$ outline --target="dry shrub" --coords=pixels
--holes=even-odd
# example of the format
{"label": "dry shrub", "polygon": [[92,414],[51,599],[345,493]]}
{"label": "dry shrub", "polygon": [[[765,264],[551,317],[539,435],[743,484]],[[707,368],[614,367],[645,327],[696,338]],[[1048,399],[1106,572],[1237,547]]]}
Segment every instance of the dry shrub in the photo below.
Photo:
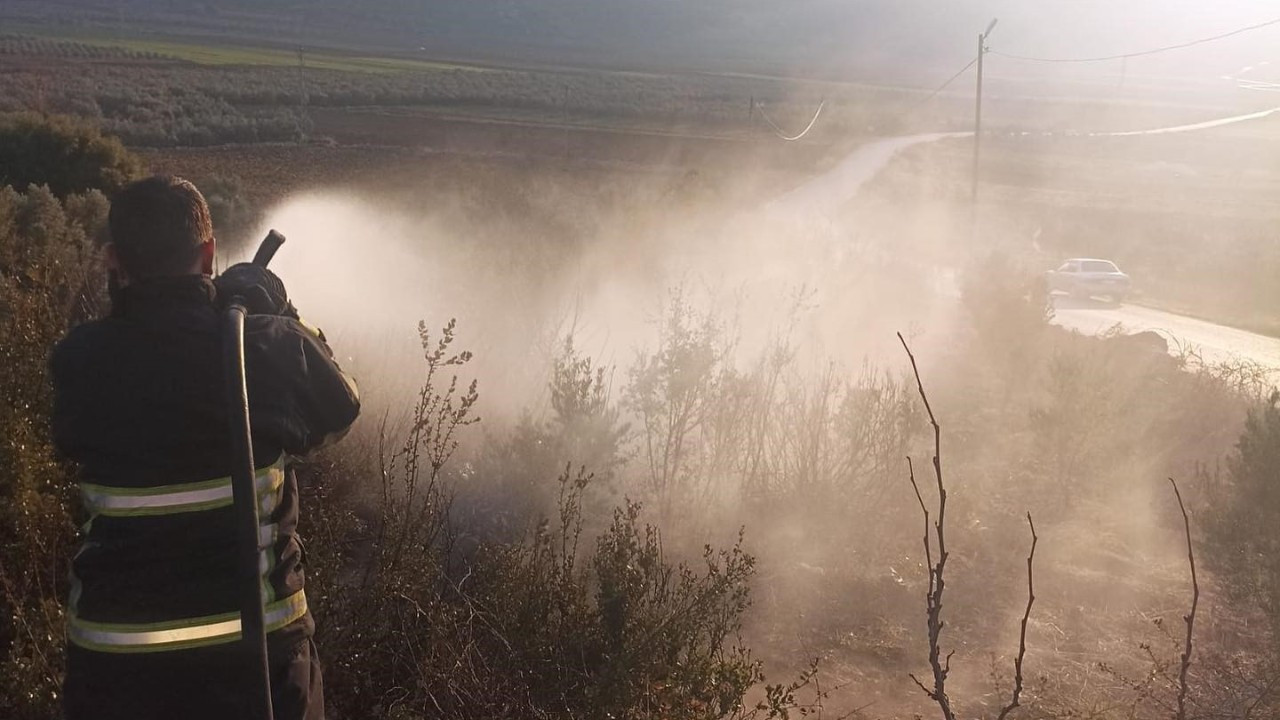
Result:
{"label": "dry shrub", "polygon": [[1234,599],[1259,608],[1270,623],[1273,636],[1280,630],[1280,532],[1275,521],[1280,511],[1280,393],[1274,393],[1264,402],[1258,403],[1248,414],[1244,429],[1233,453],[1227,458],[1226,472],[1215,478],[1209,499],[1208,540],[1210,567],[1217,572]]}
{"label": "dry shrub", "polygon": [[547,388],[550,399],[550,418],[538,422],[527,411],[509,432],[493,431],[486,438],[475,457],[467,482],[459,488],[451,510],[465,547],[480,542],[513,542],[522,539],[540,520],[557,514],[557,490],[552,480],[568,465],[591,468],[593,479],[582,495],[588,527],[593,534],[607,524],[612,509],[621,503],[624,496],[617,473],[628,459],[629,424],[621,419],[620,410],[610,394],[614,368],[597,365],[575,348],[572,335],[566,336],[552,362],[551,378]]}
{"label": "dry shrub", "polygon": [[[589,550],[583,548],[583,496],[593,479],[584,471],[562,471],[552,519],[521,539],[459,547],[459,527],[451,516],[451,484],[468,480],[468,471],[454,472],[449,465],[461,431],[474,422],[475,384],[462,390],[454,373],[470,361],[470,353],[454,351],[453,324],[438,339],[420,329],[428,373],[401,445],[378,454],[379,491],[363,509],[352,510],[350,493],[341,506],[333,502],[336,485],[367,476],[367,469],[339,461],[313,465],[311,481],[318,491],[309,522],[321,530],[312,545],[312,593],[317,597],[318,641],[328,660],[328,700],[338,717],[605,717],[720,718],[778,714],[796,704],[795,694],[810,680],[804,673],[794,684],[770,687],[758,705],[746,706],[745,694],[764,679],[759,665],[737,638],[755,564],[740,542],[724,552],[706,547],[698,560],[680,564],[666,558],[658,528],[643,523],[639,504],[625,502]],[[581,360],[566,360],[556,370],[557,408],[567,428],[575,418],[596,418],[595,430],[614,427],[595,372]]]}

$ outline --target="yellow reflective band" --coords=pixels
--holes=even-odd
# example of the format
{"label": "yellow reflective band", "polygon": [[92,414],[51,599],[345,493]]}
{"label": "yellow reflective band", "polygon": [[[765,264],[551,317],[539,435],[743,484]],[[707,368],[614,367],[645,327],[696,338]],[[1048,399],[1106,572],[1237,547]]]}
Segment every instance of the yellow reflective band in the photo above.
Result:
{"label": "yellow reflective band", "polygon": [[298,324],[316,338],[324,341],[325,337],[322,331],[317,327],[311,324],[299,316],[297,319]]}
{"label": "yellow reflective band", "polygon": [[276,566],[276,556],[273,548],[279,537],[278,525],[274,523],[266,525],[259,526],[259,571],[261,582],[261,595],[263,604],[269,604],[276,600],[275,589],[270,580],[270,575]]}
{"label": "yellow reflective band", "polygon": [[[82,620],[73,614],[68,617],[68,638],[78,646],[95,651],[117,653],[157,652],[210,646],[237,641],[241,638],[241,625],[238,611],[218,615],[148,624],[123,624],[101,623]],[[308,610],[304,592],[300,591],[289,597],[267,605],[264,614],[266,632],[272,632],[281,629],[303,617]]]}
{"label": "yellow reflective band", "polygon": [[276,523],[260,525],[258,546],[259,550],[270,550],[274,547],[279,537],[279,529]]}
{"label": "yellow reflective band", "polygon": [[[121,488],[80,482],[80,488],[84,503],[91,515],[119,517],[166,515],[215,509],[230,506],[233,501],[232,482],[230,476],[212,480],[147,488]],[[282,454],[272,466],[256,471],[255,484],[262,513],[271,514],[279,502],[283,485],[286,456]]]}

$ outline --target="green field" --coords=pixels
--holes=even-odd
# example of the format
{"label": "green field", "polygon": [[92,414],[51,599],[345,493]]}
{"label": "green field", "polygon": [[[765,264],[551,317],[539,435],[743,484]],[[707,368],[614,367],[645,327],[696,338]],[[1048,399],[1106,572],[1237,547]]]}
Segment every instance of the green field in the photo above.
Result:
{"label": "green field", "polygon": [[173,38],[144,39],[123,37],[118,38],[89,33],[82,34],[70,33],[53,34],[45,33],[29,33],[35,37],[52,42],[118,49],[136,53],[150,53],[206,66],[285,67],[297,67],[300,63],[309,69],[383,74],[387,73],[428,72],[448,70],[463,70],[487,73],[488,68],[478,66],[419,60],[408,58],[355,55],[323,50],[306,50],[302,52],[273,48]]}

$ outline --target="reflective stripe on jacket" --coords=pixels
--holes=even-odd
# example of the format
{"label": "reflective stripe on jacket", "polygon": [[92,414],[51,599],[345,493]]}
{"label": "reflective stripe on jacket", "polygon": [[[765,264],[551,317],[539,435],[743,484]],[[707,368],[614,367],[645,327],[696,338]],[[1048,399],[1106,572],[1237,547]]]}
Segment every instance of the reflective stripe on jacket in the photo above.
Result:
{"label": "reflective stripe on jacket", "polygon": [[[81,482],[79,486],[84,504],[91,517],[102,515],[117,517],[168,515],[214,509],[232,505],[232,477],[227,476],[213,480],[157,487],[139,488],[114,487]],[[268,515],[278,506],[284,483],[284,455],[278,461],[256,473],[255,484],[260,505],[259,512]]]}
{"label": "reflective stripe on jacket", "polygon": [[[217,615],[145,624],[118,624],[84,621],[73,613],[69,615],[68,638],[81,647],[102,652],[152,652],[203,647],[237,641],[241,636],[241,625],[238,610]],[[268,633],[275,632],[303,618],[308,610],[304,591],[300,590],[287,598],[265,605],[265,626]]]}

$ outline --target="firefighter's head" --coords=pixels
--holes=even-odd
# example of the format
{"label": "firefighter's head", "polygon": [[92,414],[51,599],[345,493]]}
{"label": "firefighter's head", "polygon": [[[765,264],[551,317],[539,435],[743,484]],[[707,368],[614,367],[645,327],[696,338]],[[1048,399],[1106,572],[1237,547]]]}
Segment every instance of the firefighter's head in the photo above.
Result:
{"label": "firefighter's head", "polygon": [[154,176],[128,184],[112,198],[108,222],[110,239],[105,249],[108,267],[116,272],[124,284],[159,278],[212,273],[216,247],[208,205],[196,187],[185,179],[169,176]]}

